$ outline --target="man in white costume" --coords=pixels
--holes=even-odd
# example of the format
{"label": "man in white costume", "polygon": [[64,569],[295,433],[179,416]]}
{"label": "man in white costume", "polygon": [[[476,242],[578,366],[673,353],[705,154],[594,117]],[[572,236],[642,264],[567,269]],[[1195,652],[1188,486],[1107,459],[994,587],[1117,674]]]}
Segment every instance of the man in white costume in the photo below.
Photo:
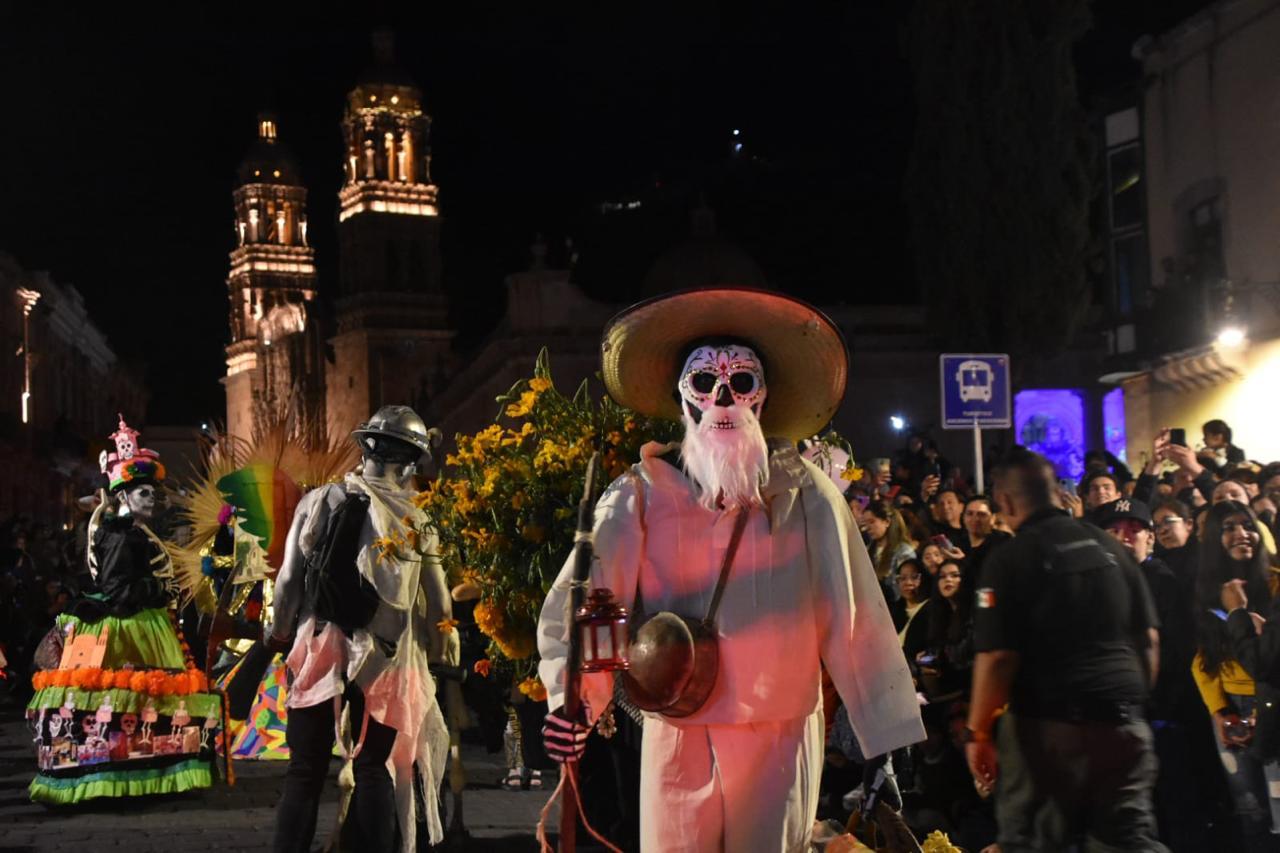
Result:
{"label": "man in white costume", "polygon": [[[412,408],[386,405],[352,434],[362,450],[362,466],[339,483],[313,489],[299,503],[287,538],[285,558],[277,580],[269,647],[288,651],[287,663],[291,674],[286,739],[292,753],[278,812],[274,847],[277,853],[311,850],[319,802],[335,740],[335,723],[343,700],[348,704],[353,744],[343,746],[352,759],[356,795],[352,816],[359,825],[362,850],[392,851],[398,825],[401,850],[416,850],[416,822],[423,820],[433,845],[444,838],[436,800],[450,741],[429,668],[430,663],[459,663],[458,633],[440,628],[451,615],[451,602],[434,535],[418,537],[425,517],[414,504],[413,476],[422,457],[431,451],[434,437]],[[307,557],[323,546],[329,517],[343,505],[349,495],[364,495],[370,502],[357,539],[356,571],[376,591],[377,603],[368,624],[347,634],[337,624],[319,621],[305,593]],[[426,802],[415,804],[413,776],[415,765],[421,777]]]}
{"label": "man in white costume", "polygon": [[[643,414],[681,417],[686,428],[683,443],[643,448],[641,461],[608,488],[596,507],[591,588],[610,588],[624,607],[632,608],[639,588],[646,614],[666,610],[696,619],[707,611],[738,516],[748,514],[715,621],[720,661],[715,685],[703,707],[684,718],[645,713],[641,763],[641,849],[647,853],[755,853],[806,851],[815,814],[824,752],[820,665],[824,663],[847,708],[864,755],[877,756],[925,739],[911,678],[870,560],[847,505],[831,480],[796,451],[795,441],[815,434],[829,422],[844,394],[848,362],[842,335],[830,320],[811,306],[780,294],[733,288],[682,292],[635,305],[612,320],[603,335],[603,379],[614,400]],[[543,733],[548,752],[561,760],[579,754],[587,732],[613,696],[612,674],[582,675],[585,719],[563,719],[571,567],[566,565],[548,595],[539,624],[540,673],[552,710]]]}

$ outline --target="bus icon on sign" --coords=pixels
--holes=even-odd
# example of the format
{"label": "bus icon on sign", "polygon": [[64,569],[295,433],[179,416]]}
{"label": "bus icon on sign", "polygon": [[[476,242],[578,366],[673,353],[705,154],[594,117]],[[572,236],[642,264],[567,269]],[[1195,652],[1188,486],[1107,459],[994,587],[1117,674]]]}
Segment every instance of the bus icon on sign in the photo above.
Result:
{"label": "bus icon on sign", "polygon": [[962,402],[974,401],[991,402],[993,395],[993,387],[995,380],[994,372],[987,362],[976,360],[966,360],[959,365],[956,375],[960,398]]}
{"label": "bus icon on sign", "polygon": [[1008,354],[944,353],[939,355],[939,374],[942,420],[943,429],[968,429],[1009,428],[1012,422],[1009,359]]}

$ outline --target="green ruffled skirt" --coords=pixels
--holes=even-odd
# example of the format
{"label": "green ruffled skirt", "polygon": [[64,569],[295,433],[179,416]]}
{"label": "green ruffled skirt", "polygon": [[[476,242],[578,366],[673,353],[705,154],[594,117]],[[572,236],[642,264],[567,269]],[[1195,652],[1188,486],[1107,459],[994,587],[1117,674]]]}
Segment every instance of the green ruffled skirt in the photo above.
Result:
{"label": "green ruffled skirt", "polygon": [[[37,730],[38,773],[29,788],[32,800],[53,804],[69,804],[99,797],[119,797],[171,793],[211,786],[221,710],[221,697],[209,692],[191,692],[182,646],[166,609],[148,609],[129,617],[107,617],[89,624],[69,615],[60,616],[56,625],[65,632],[72,628],[76,637],[99,637],[106,628],[107,640],[100,667],[53,671],[37,675],[37,690],[27,707],[27,716]],[[142,690],[102,682],[102,670],[135,675],[146,672],[148,679]]]}

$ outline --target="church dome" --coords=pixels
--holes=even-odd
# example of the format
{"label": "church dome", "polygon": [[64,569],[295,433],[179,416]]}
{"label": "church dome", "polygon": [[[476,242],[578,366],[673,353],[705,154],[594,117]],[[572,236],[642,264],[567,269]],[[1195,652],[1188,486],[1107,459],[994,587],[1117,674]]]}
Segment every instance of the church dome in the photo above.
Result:
{"label": "church dome", "polygon": [[742,248],[716,234],[714,215],[710,209],[703,205],[692,212],[692,237],[666,251],[655,260],[642,281],[641,292],[643,298],[681,290],[720,285],[730,285],[763,289],[768,289],[765,274],[757,262]]}
{"label": "church dome", "polygon": [[299,185],[301,181],[296,161],[289,149],[277,139],[278,124],[273,115],[264,113],[258,116],[258,134],[241,163],[238,172],[239,184],[260,183],[292,185]]}

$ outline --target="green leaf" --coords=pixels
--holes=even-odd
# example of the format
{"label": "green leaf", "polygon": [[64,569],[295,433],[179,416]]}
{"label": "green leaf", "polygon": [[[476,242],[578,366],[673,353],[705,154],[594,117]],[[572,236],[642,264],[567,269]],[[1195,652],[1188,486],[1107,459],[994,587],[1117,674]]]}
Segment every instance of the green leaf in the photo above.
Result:
{"label": "green leaf", "polygon": [[584,407],[588,406],[590,401],[588,380],[584,378],[572,399],[573,406]]}

